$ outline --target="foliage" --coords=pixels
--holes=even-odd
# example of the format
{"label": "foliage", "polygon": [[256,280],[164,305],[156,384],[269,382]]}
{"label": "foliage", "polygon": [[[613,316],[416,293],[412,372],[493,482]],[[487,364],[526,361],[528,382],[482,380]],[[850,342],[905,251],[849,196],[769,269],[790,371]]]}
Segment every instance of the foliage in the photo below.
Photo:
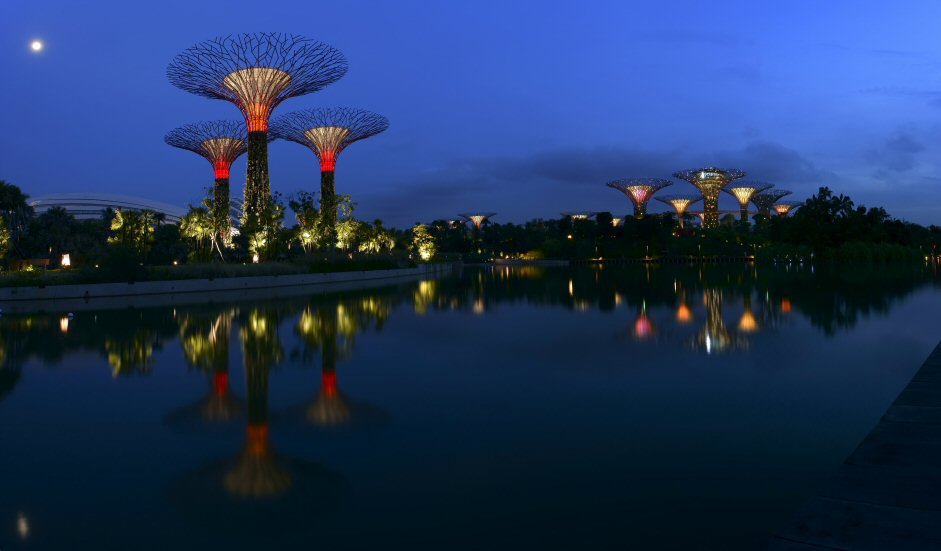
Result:
{"label": "foliage", "polygon": [[158,222],[158,216],[154,211],[148,210],[134,211],[117,209],[111,223],[112,234],[107,241],[134,249],[142,258],[148,252],[153,241],[155,227]]}
{"label": "foliage", "polygon": [[315,247],[319,244],[317,226],[319,218],[319,210],[316,203],[316,197],[314,193],[303,191],[298,191],[289,200],[288,205],[295,214],[298,224],[297,239],[305,252],[309,253]]}
{"label": "foliage", "polygon": [[426,225],[418,223],[411,228],[412,240],[412,250],[422,261],[427,261],[433,258],[437,251],[437,246],[436,241]]}
{"label": "foliage", "polygon": [[395,245],[395,233],[385,229],[382,224],[382,220],[376,219],[371,226],[363,223],[361,231],[361,241],[358,248],[359,252],[372,253],[391,252]]}
{"label": "foliage", "polygon": [[275,258],[285,244],[283,237],[283,222],[285,211],[280,194],[276,193],[270,197],[263,200],[261,210],[257,213],[249,213],[243,223],[240,234],[245,246],[251,255],[257,255],[259,260]]}
{"label": "foliage", "polygon": [[0,217],[0,260],[4,257],[8,251],[10,246],[10,233],[7,227],[6,223],[2,217]]}

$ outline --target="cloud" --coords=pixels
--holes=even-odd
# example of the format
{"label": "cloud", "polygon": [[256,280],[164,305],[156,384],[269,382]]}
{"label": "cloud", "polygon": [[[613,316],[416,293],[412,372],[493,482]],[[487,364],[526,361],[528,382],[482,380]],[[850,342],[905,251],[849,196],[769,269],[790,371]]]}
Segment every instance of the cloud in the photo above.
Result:
{"label": "cloud", "polygon": [[907,172],[915,167],[917,155],[926,149],[925,145],[918,141],[907,132],[902,131],[884,141],[881,147],[870,152],[870,157],[874,160],[877,167],[875,176],[879,179],[884,179],[891,176],[890,172]]}
{"label": "cloud", "polygon": [[716,157],[722,166],[723,164],[747,170],[749,179],[764,180],[781,187],[788,186],[813,190],[823,185],[830,186],[843,179],[833,171],[822,169],[795,150],[778,143],[769,141],[752,141],[740,149],[717,153]]}
{"label": "cloud", "polygon": [[[519,220],[537,216],[553,216],[560,210],[594,209],[611,203],[614,198],[602,184],[613,179],[635,176],[669,178],[673,171],[707,165],[728,166],[747,170],[751,179],[765,180],[803,195],[825,185],[832,186],[842,179],[833,172],[821,168],[795,150],[771,141],[753,141],[738,149],[711,152],[683,149],[657,150],[623,147],[572,147],[547,149],[516,157],[470,158],[456,159],[439,168],[390,185],[390,192],[363,197],[362,204],[381,211],[381,216],[395,225],[409,224],[415,221],[446,217],[465,209],[485,209],[499,211],[506,220]],[[675,188],[677,193],[683,192],[687,185],[677,182]],[[374,216],[364,212],[364,217]]]}

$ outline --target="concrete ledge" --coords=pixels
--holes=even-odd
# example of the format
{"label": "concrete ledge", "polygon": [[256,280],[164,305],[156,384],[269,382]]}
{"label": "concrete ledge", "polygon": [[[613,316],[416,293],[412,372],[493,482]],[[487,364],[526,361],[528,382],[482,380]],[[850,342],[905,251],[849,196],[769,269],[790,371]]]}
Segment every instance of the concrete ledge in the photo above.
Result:
{"label": "concrete ledge", "polygon": [[[65,285],[41,287],[13,287],[0,289],[0,306],[6,312],[24,312],[50,310],[71,309],[84,305],[111,306],[118,304],[135,305],[168,303],[168,299],[188,301],[236,300],[240,298],[262,298],[276,294],[274,290],[295,288],[301,292],[336,291],[358,286],[357,283],[440,275],[449,272],[455,267],[451,264],[426,264],[413,268],[275,276],[262,276],[120,283]],[[140,300],[149,296],[154,300]],[[116,301],[110,299],[125,299]]]}

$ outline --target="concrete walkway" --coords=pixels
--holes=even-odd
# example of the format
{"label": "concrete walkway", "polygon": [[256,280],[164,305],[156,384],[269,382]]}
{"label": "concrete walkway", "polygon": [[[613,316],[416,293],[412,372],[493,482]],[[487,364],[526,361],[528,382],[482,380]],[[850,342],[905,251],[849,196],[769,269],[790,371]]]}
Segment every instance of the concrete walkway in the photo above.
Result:
{"label": "concrete walkway", "polygon": [[867,550],[892,551],[941,549],[941,344],[939,344],[876,426],[844,463],[830,484],[801,508],[786,528],[773,538],[769,550]]}

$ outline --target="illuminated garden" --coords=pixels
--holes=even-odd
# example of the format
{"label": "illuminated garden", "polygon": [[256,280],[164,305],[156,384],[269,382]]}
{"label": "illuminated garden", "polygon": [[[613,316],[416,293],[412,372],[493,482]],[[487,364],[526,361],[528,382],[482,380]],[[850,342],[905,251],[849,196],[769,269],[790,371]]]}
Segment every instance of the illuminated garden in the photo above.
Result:
{"label": "illuminated garden", "polygon": [[937,94],[922,70],[914,83],[894,76],[934,55],[905,49],[925,35],[871,7],[833,20],[823,9],[755,7],[756,14],[610,2],[582,10],[530,3],[481,6],[222,2],[76,7],[52,0],[47,7],[12,4],[0,40],[19,41],[17,55],[3,53],[8,131],[0,139],[0,551],[36,549],[724,549],[935,549],[941,541],[941,505],[934,491],[941,454],[941,347],[935,319],[941,306],[941,195],[935,189]]}

